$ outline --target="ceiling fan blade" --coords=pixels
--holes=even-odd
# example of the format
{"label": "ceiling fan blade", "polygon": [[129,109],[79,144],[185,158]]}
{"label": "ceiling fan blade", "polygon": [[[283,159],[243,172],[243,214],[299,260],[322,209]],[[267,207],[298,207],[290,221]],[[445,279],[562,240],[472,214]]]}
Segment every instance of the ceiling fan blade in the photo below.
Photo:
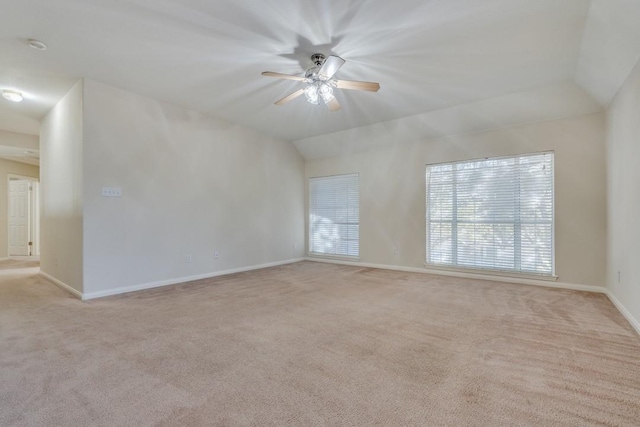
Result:
{"label": "ceiling fan blade", "polygon": [[380,88],[380,84],[375,82],[352,81],[342,80],[335,80],[336,87],[341,89],[356,90],[377,92]]}
{"label": "ceiling fan blade", "polygon": [[282,105],[290,101],[303,94],[304,93],[304,89],[300,89],[295,92],[275,102],[275,105]]}
{"label": "ceiling fan blade", "polygon": [[292,75],[285,74],[274,72],[267,71],[260,73],[264,76],[286,79],[299,81],[303,81],[307,80],[305,77]]}
{"label": "ceiling fan blade", "polygon": [[318,72],[319,77],[324,80],[327,80],[333,77],[336,72],[342,67],[346,61],[338,56],[332,55],[327,57],[323,64]]}
{"label": "ceiling fan blade", "polygon": [[337,111],[341,109],[341,105],[334,96],[330,101],[326,103],[330,111]]}

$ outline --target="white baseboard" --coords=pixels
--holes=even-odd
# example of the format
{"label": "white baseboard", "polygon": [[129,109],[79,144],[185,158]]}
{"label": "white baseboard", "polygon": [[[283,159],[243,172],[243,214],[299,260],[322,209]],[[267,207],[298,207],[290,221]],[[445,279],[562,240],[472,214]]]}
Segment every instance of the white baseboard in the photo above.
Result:
{"label": "white baseboard", "polygon": [[436,275],[475,279],[511,283],[549,287],[600,293],[606,293],[606,288],[600,286],[586,285],[532,279],[528,278],[514,277],[485,274],[473,273],[435,269],[421,268],[369,263],[347,261],[331,259],[324,259],[307,257],[305,260],[311,261],[371,268],[408,272]]}
{"label": "white baseboard", "polygon": [[42,271],[39,274],[62,289],[83,300],[92,299],[176,284],[253,270],[289,264],[305,260],[315,262],[346,265],[361,267],[427,274],[438,275],[522,284],[591,292],[602,293],[606,295],[636,331],[640,335],[640,323],[624,306],[610,290],[605,287],[530,279],[459,272],[453,271],[433,270],[421,268],[357,262],[332,259],[326,259],[306,257],[256,265],[221,271],[142,284],[83,294],[70,286]]}
{"label": "white baseboard", "polygon": [[48,274],[44,272],[40,271],[40,275],[57,286],[66,291],[70,293],[76,297],[80,299],[84,299],[82,293],[63,282]]}
{"label": "white baseboard", "polygon": [[640,335],[640,322],[636,319],[632,315],[607,287],[601,286],[586,285],[521,278],[516,277],[496,276],[452,271],[434,270],[430,269],[379,264],[348,261],[332,259],[322,259],[314,257],[308,257],[304,260],[315,262],[346,265],[371,268],[427,274],[440,275],[456,277],[495,281],[519,284],[540,286],[599,293],[605,294],[636,331]]}
{"label": "white baseboard", "polygon": [[227,270],[171,279],[135,285],[116,288],[100,291],[82,294],[82,299],[87,300],[137,291],[172,285],[198,280],[231,274],[271,267],[294,263],[305,260],[302,258],[297,258],[280,261],[250,266]]}
{"label": "white baseboard", "polygon": [[640,335],[640,322],[636,319],[634,317],[609,289],[606,289],[606,295],[631,325],[635,330]]}

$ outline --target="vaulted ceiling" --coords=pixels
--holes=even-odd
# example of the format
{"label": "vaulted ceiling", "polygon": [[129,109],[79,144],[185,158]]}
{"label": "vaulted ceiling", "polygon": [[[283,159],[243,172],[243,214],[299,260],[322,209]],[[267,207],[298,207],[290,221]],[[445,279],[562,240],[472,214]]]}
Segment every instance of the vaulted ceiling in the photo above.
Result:
{"label": "vaulted ceiling", "polygon": [[[21,90],[26,99],[18,105],[0,100],[0,129],[37,135],[40,119],[82,76],[224,119],[276,137],[292,141],[466,105],[481,105],[484,100],[561,86],[580,99],[590,96],[574,92],[585,90],[605,106],[640,56],[640,1],[618,0],[354,0],[217,0],[128,0],[23,0],[3,3],[0,24],[0,87]],[[341,91],[337,96],[344,108],[337,112],[306,103],[303,97],[281,107],[272,102],[301,87],[299,82],[270,79],[259,74],[267,70],[301,75],[311,64],[309,56],[316,52],[339,55],[348,61],[337,74],[338,78],[381,82],[379,93]],[[47,42],[47,51],[36,51],[25,44],[30,37]]]}

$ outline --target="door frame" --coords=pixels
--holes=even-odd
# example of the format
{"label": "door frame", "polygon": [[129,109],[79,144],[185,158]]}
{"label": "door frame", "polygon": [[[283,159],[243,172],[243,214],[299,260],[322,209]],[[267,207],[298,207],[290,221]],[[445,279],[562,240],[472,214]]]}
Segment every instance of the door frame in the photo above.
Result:
{"label": "door frame", "polygon": [[7,222],[6,226],[7,234],[7,256],[9,256],[10,244],[9,236],[10,196],[10,181],[17,180],[28,181],[33,189],[30,193],[29,198],[29,210],[28,229],[29,239],[32,243],[30,251],[32,256],[39,256],[40,252],[40,235],[39,188],[40,178],[10,173],[7,176]]}

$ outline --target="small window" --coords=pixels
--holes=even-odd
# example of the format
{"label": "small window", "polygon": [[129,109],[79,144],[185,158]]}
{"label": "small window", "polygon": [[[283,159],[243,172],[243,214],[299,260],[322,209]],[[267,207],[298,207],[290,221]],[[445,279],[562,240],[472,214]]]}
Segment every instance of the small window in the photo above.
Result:
{"label": "small window", "polygon": [[359,174],[354,174],[313,178],[309,178],[309,254],[336,256],[359,257]]}
{"label": "small window", "polygon": [[428,165],[426,169],[426,242],[427,264],[442,266],[494,270],[552,276],[554,272],[554,153],[540,153],[511,157],[491,158],[442,164]]}

